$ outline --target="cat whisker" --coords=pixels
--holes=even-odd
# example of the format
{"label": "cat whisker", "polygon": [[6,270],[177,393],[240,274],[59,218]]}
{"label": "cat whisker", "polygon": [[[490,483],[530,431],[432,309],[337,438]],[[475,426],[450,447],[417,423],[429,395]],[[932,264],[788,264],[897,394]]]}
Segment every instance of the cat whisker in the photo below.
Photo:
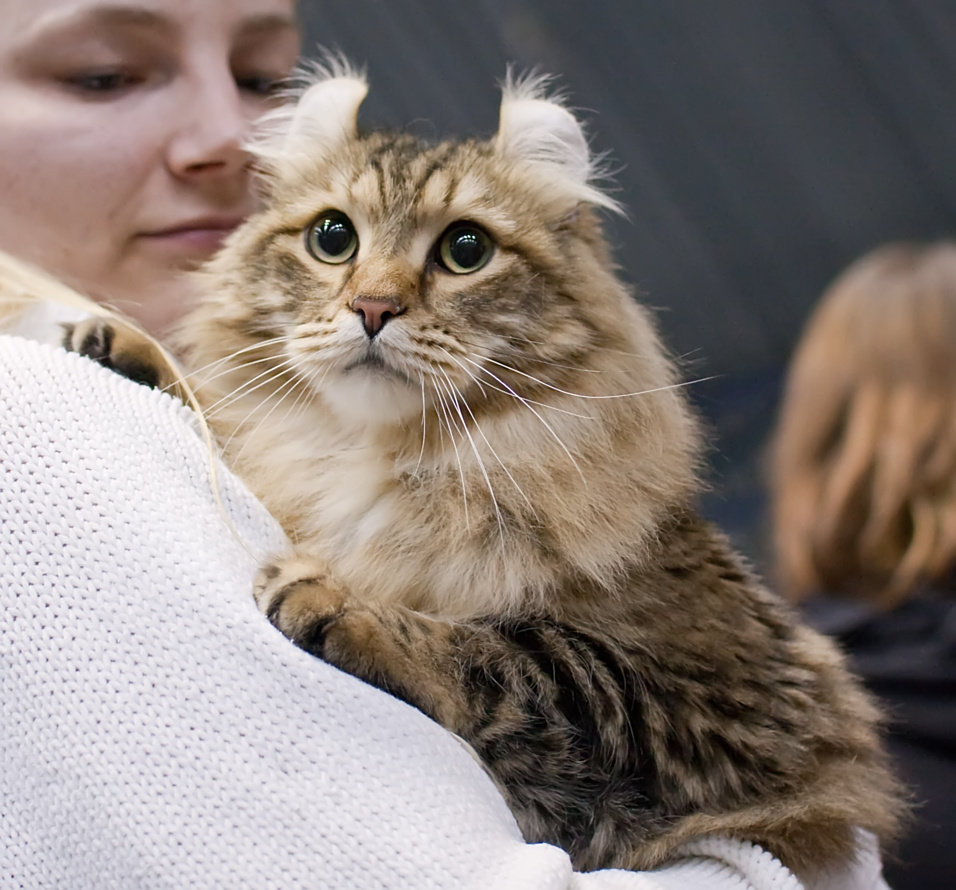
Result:
{"label": "cat whisker", "polygon": [[[606,372],[602,369],[590,368],[572,362],[567,364],[553,361],[522,351],[520,357],[522,361],[544,365],[585,374],[601,374]],[[525,346],[551,348],[552,344],[545,340],[538,340],[525,336],[512,335],[504,338],[510,343],[517,346]],[[601,352],[631,358],[639,356],[640,352],[615,348],[605,345],[600,345]],[[683,363],[692,360],[692,356],[701,352],[698,348],[677,356],[678,362]],[[712,376],[686,381],[681,385],[688,385],[705,382],[715,378]],[[473,349],[479,349],[478,344],[469,343],[461,341],[462,345],[469,346]]]}
{"label": "cat whisker", "polygon": [[559,370],[563,370],[570,371],[576,374],[590,374],[599,375],[605,372],[600,369],[589,368],[568,363],[554,361],[539,357],[522,354],[522,360],[531,364],[540,365]]}
{"label": "cat whisker", "polygon": [[580,466],[569,449],[554,429],[533,406],[530,401],[516,392],[510,385],[481,364],[466,357],[465,361],[473,365],[496,381],[511,395],[528,409],[546,429],[571,462],[583,482],[587,486],[587,479]]}
{"label": "cat whisker", "polygon": [[[534,355],[522,350],[520,354],[522,361],[554,368],[556,369],[572,371],[576,374],[600,374],[605,372],[600,369],[588,368],[573,361],[561,362]],[[553,348],[552,344],[543,340],[537,341],[527,337],[512,336],[507,338],[512,345],[538,347]]]}
{"label": "cat whisker", "polygon": [[[487,394],[485,390],[485,386],[481,380],[475,375],[457,358],[447,349],[439,345],[438,350],[446,356],[449,360],[457,365],[472,381],[478,388],[483,398],[487,398]],[[447,378],[447,373],[441,368],[437,368],[443,372]]]}
{"label": "cat whisker", "polygon": [[[487,446],[492,455],[534,515],[536,512],[532,503],[499,455],[485,434],[466,399],[462,396],[461,400],[470,417],[478,433]],[[452,355],[448,354],[451,359],[460,365],[467,375],[477,383],[477,378],[462,364]],[[450,386],[455,386],[443,369],[441,372]],[[491,484],[486,472],[485,477],[488,481],[489,491],[491,491]],[[493,492],[492,493],[492,500],[495,500]],[[479,464],[482,461],[479,456]]]}
{"label": "cat whisker", "polygon": [[[438,420],[439,443],[441,450],[444,450],[445,444],[445,430],[440,413],[436,411],[436,416]],[[436,398],[440,395],[435,387],[431,387],[435,392]]]}
{"label": "cat whisker", "polygon": [[329,375],[333,369],[332,365],[326,365],[321,374],[317,378],[313,378],[311,382],[311,387],[316,391],[321,391]]}
{"label": "cat whisker", "polygon": [[[492,482],[473,437],[468,428],[468,424],[461,407],[462,401],[474,421],[474,416],[470,408],[460,392],[444,369],[439,370],[445,382],[446,390],[459,417],[462,431],[469,443],[479,469],[485,481],[495,513],[500,536],[502,541],[504,540],[504,522],[494,490]],[[475,421],[476,428],[487,444],[487,439]],[[496,459],[501,463],[496,454]],[[493,455],[495,450],[491,449]]]}
{"label": "cat whisker", "polygon": [[288,336],[281,336],[254,343],[236,350],[218,359],[209,362],[195,369],[190,368],[190,379],[195,381],[193,385],[196,390],[200,389],[210,381],[218,378],[220,374],[207,378],[199,378],[201,374],[209,369],[228,364],[230,365],[227,371],[237,367],[244,367],[243,363],[237,366],[230,364],[240,356],[259,349],[290,341]]}
{"label": "cat whisker", "polygon": [[[508,396],[527,405],[533,405],[560,414],[581,419],[590,419],[590,415],[577,412],[551,404],[519,395],[512,389],[506,389],[500,386],[485,382],[485,386],[491,390]],[[482,369],[484,373],[488,373],[487,369]]]}
{"label": "cat whisker", "polygon": [[295,362],[293,358],[285,358],[278,364],[268,368],[241,384],[211,405],[206,408],[206,415],[212,416],[230,406],[239,399],[266,386],[277,379],[294,366]]}
{"label": "cat whisker", "polygon": [[287,422],[297,421],[311,404],[315,398],[315,390],[308,384],[308,380],[296,376],[297,383],[303,384],[300,389],[291,408],[286,415]]}
{"label": "cat whisker", "polygon": [[464,517],[466,529],[470,532],[469,510],[468,505],[467,488],[463,466],[457,443],[453,421],[438,379],[433,377],[434,389],[437,402],[441,410],[441,414],[437,415],[441,424],[442,414],[444,418],[444,423],[447,428],[458,467],[462,490]]}
{"label": "cat whisker", "polygon": [[[487,398],[486,388],[513,398],[520,400],[514,390],[506,389],[479,379],[477,375],[466,367],[462,362],[449,352],[439,347],[447,356],[459,366],[462,370],[478,387],[484,397]],[[586,419],[590,416],[532,399],[523,399],[525,402],[569,416]],[[486,369],[480,368],[483,372],[487,373]]]}
{"label": "cat whisker", "polygon": [[[306,382],[301,378],[293,376],[284,381],[272,394],[272,405],[268,410],[251,429],[246,429],[249,419],[261,408],[267,403],[261,402],[248,413],[241,424],[237,424],[231,435],[226,440],[223,446],[224,451],[229,445],[236,434],[242,427],[245,439],[242,445],[232,458],[237,459],[258,431],[269,418],[285,401],[295,391],[296,387]],[[296,400],[297,404],[301,395]]]}
{"label": "cat whisker", "polygon": [[491,358],[486,358],[485,360],[510,372],[526,378],[541,386],[554,392],[574,398],[590,400],[608,400],[637,397],[664,391],[686,387],[712,379],[711,377],[700,378],[688,381],[682,381],[675,383],[633,392],[604,394],[585,394],[564,390],[528,373]]}
{"label": "cat whisker", "polygon": [[268,355],[261,358],[247,361],[227,367],[212,375],[204,378],[196,384],[196,388],[200,390],[216,380],[235,372],[266,363],[275,361],[276,356],[272,355]]}
{"label": "cat whisker", "polygon": [[419,371],[419,380],[421,389],[422,401],[422,436],[421,447],[417,463],[416,462],[415,473],[417,474],[421,467],[425,451],[427,436],[427,405],[425,383],[425,378],[423,372]]}
{"label": "cat whisker", "polygon": [[[445,348],[439,346],[438,349],[451,361],[455,363],[478,388],[484,398],[487,398],[487,393],[485,389],[485,384],[469,369],[461,361]],[[443,368],[438,368],[447,379],[447,373]],[[489,385],[489,388],[495,389]]]}

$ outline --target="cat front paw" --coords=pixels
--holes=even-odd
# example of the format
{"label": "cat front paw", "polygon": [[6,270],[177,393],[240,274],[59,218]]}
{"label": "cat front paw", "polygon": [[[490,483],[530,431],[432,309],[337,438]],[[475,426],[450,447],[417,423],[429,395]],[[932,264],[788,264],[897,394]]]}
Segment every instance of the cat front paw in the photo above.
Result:
{"label": "cat front paw", "polygon": [[334,582],[326,566],[320,561],[307,556],[295,555],[278,559],[260,569],[254,582],[254,594],[257,605],[273,625],[294,643],[313,654],[323,657],[328,629],[346,613],[346,598],[344,590]]}
{"label": "cat front paw", "polygon": [[166,370],[166,363],[159,349],[141,332],[114,319],[90,318],[77,323],[64,325],[64,334],[62,344],[66,349],[87,357],[133,381],[154,388],[163,388],[171,382],[173,376]]}
{"label": "cat front paw", "polygon": [[332,576],[324,562],[307,555],[295,554],[277,560],[263,567],[256,576],[254,591],[257,604],[268,620],[296,645],[332,665],[411,704],[456,733],[468,722],[454,678],[459,664],[455,624],[426,617],[405,608],[365,603],[350,595]]}

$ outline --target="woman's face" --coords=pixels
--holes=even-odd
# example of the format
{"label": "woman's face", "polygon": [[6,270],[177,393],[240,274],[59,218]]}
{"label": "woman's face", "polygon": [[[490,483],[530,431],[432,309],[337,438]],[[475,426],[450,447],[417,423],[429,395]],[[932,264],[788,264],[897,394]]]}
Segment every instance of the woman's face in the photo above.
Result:
{"label": "woman's face", "polygon": [[132,315],[156,333],[180,316],[189,300],[189,287],[180,274],[205,259],[254,206],[246,158],[240,147],[251,122],[267,108],[273,82],[288,73],[300,50],[292,0],[0,0],[0,233],[0,248],[47,268],[77,288]]}

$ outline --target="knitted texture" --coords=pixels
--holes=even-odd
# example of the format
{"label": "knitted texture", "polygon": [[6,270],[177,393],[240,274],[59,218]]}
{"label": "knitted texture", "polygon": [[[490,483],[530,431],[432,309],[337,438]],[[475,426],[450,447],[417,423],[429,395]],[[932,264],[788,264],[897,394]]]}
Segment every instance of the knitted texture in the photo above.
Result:
{"label": "knitted texture", "polygon": [[455,888],[682,890],[797,890],[797,880],[769,855],[740,864],[756,847],[725,840],[659,872],[642,874],[611,871],[575,876],[564,851],[545,845],[525,845],[493,784],[461,744],[417,711],[300,651],[268,624],[251,599],[251,581],[258,561],[286,545],[280,528],[236,478],[219,465],[220,504],[214,496],[210,456],[191,413],[172,398],[134,384],[85,359],[16,337],[0,337],[0,888],[103,890],[110,888]]}

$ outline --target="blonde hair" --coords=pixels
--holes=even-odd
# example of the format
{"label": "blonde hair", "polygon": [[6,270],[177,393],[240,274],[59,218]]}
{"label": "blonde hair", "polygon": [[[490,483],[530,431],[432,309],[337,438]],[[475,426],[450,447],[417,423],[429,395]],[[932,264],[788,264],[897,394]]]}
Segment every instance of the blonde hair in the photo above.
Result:
{"label": "blonde hair", "polygon": [[941,578],[956,562],[956,243],[943,242],[929,245],[892,244],[881,247],[852,264],[826,291],[809,321],[793,358],[771,451],[771,502],[777,579],[786,595],[798,601],[816,590],[869,598],[885,608],[900,602],[919,584]]}

